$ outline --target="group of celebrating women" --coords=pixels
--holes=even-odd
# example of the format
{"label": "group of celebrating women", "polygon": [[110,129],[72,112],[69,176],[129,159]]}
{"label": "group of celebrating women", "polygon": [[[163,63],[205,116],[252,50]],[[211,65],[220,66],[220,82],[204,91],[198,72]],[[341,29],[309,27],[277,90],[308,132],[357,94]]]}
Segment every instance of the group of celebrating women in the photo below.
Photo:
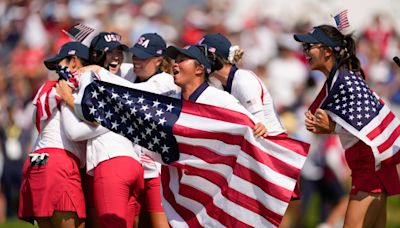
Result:
{"label": "group of celebrating women", "polygon": [[[287,134],[274,107],[272,98],[262,81],[251,71],[238,68],[237,64],[242,58],[243,50],[233,44],[222,34],[207,34],[197,44],[185,47],[167,46],[163,38],[155,33],[143,34],[131,48],[119,42],[122,38],[115,32],[101,32],[93,38],[89,48],[77,41],[65,43],[57,55],[44,61],[45,65],[51,71],[69,68],[71,79],[48,83],[41,88],[33,102],[36,106],[35,118],[40,121],[37,140],[23,168],[23,181],[20,193],[19,218],[33,223],[35,219],[40,227],[169,227],[168,219],[164,212],[160,187],[160,164],[148,156],[147,149],[133,143],[126,138],[101,126],[79,119],[75,111],[75,103],[80,74],[95,73],[100,80],[105,75],[123,78],[135,84],[136,88],[158,94],[252,114],[256,122],[253,132],[256,137],[267,137]],[[348,132],[330,117],[328,112],[322,109],[306,112],[305,128],[316,134],[338,133],[346,150],[346,157],[352,172],[353,186],[344,225],[348,227],[384,227],[386,220],[386,196],[400,193],[400,185],[394,183],[395,167],[384,169],[382,175],[376,171],[372,151],[363,141]],[[313,32],[293,37],[303,43],[304,53],[312,70],[320,70],[329,78],[341,72],[365,78],[355,53],[355,44],[351,36],[343,35],[333,26],[323,25],[314,28]],[[43,94],[55,97],[55,109],[45,108],[47,117],[43,119]],[[123,60],[126,52],[130,53],[131,61]]]}

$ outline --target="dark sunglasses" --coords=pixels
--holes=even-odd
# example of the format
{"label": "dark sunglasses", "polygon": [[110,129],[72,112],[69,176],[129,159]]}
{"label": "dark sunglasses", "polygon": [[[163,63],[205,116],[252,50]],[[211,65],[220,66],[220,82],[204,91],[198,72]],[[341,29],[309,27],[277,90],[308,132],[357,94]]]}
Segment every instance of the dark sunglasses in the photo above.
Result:
{"label": "dark sunglasses", "polygon": [[303,48],[304,53],[305,52],[309,52],[311,49],[316,48],[324,47],[324,45],[320,44],[312,44],[308,43],[304,43],[302,44]]}

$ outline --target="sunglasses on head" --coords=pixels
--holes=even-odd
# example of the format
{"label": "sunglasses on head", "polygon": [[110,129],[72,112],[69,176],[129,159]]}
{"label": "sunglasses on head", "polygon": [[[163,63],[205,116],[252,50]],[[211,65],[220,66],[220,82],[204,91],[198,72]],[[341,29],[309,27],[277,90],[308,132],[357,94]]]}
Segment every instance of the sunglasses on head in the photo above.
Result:
{"label": "sunglasses on head", "polygon": [[203,54],[207,57],[208,55],[208,48],[206,44],[196,44],[198,45],[194,45],[199,49],[200,49]]}

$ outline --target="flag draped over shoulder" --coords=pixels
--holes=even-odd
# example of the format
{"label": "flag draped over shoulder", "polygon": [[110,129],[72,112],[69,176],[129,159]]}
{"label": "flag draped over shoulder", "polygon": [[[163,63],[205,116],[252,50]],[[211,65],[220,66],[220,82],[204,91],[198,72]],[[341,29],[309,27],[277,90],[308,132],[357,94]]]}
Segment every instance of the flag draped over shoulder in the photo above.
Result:
{"label": "flag draped over shoulder", "polygon": [[[36,106],[35,121],[35,125],[39,133],[40,133],[43,128],[47,122],[58,108],[61,100],[56,91],[55,86],[57,82],[56,80],[49,80],[43,85],[39,89],[32,103]],[[69,71],[68,67],[62,66],[56,66],[56,70],[55,70],[58,75],[60,79],[66,80],[69,85],[74,88],[78,86],[75,76]]]}
{"label": "flag draped over shoulder", "polygon": [[57,94],[54,86],[58,82],[54,80],[50,80],[40,87],[34,99],[33,98],[33,103],[36,107],[35,120],[35,125],[39,133],[40,133],[46,122],[49,120],[53,113],[58,107],[61,99],[60,98]]}
{"label": "flag draped over shoulder", "polygon": [[331,118],[338,124],[371,147],[375,158],[375,165],[377,170],[382,167],[394,165],[400,163],[400,153],[398,153],[400,146],[400,121],[378,95],[371,90],[359,74],[349,71],[341,70],[327,80],[316,99],[310,107],[310,110],[313,114],[318,107],[327,111]]}
{"label": "flag draped over shoulder", "polygon": [[82,114],[86,120],[95,121],[113,131],[125,136],[135,143],[160,154],[164,163],[161,174],[163,199],[163,206],[171,225],[176,227],[278,227],[290,201],[298,177],[307,155],[309,145],[286,137],[254,138],[252,131],[253,122],[245,114],[209,105],[199,104],[154,94],[102,81],[95,80],[82,89],[84,94],[79,98]]}

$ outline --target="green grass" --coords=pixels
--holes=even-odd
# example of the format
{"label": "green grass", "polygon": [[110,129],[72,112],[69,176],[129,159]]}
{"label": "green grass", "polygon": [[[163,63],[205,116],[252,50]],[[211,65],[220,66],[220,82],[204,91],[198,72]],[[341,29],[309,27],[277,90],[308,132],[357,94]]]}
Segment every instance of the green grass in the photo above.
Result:
{"label": "green grass", "polygon": [[[387,215],[387,226],[385,227],[392,228],[400,228],[400,196],[394,196],[388,198]],[[317,225],[317,221],[319,213],[317,207],[319,199],[318,197],[314,197],[312,201],[311,206],[308,211],[304,223],[304,227],[314,227]],[[37,225],[33,226],[29,223],[19,220],[16,218],[7,220],[5,224],[0,224],[0,228],[27,228],[38,227]]]}
{"label": "green grass", "polygon": [[33,226],[32,225],[32,224],[26,222],[18,219],[17,218],[13,218],[8,220],[3,224],[0,224],[0,228],[27,228],[38,227],[37,225]]}
{"label": "green grass", "polygon": [[394,228],[400,228],[400,196],[392,196],[394,197],[389,197],[388,202],[388,207],[387,211],[388,217],[387,227]]}
{"label": "green grass", "polygon": [[[400,228],[400,196],[393,196],[388,198],[387,209],[387,223],[386,227],[391,228]],[[304,227],[314,227],[317,225],[318,221],[319,211],[318,212],[319,196],[318,198],[317,196],[312,199],[311,206],[308,211],[306,217],[304,221]]]}

